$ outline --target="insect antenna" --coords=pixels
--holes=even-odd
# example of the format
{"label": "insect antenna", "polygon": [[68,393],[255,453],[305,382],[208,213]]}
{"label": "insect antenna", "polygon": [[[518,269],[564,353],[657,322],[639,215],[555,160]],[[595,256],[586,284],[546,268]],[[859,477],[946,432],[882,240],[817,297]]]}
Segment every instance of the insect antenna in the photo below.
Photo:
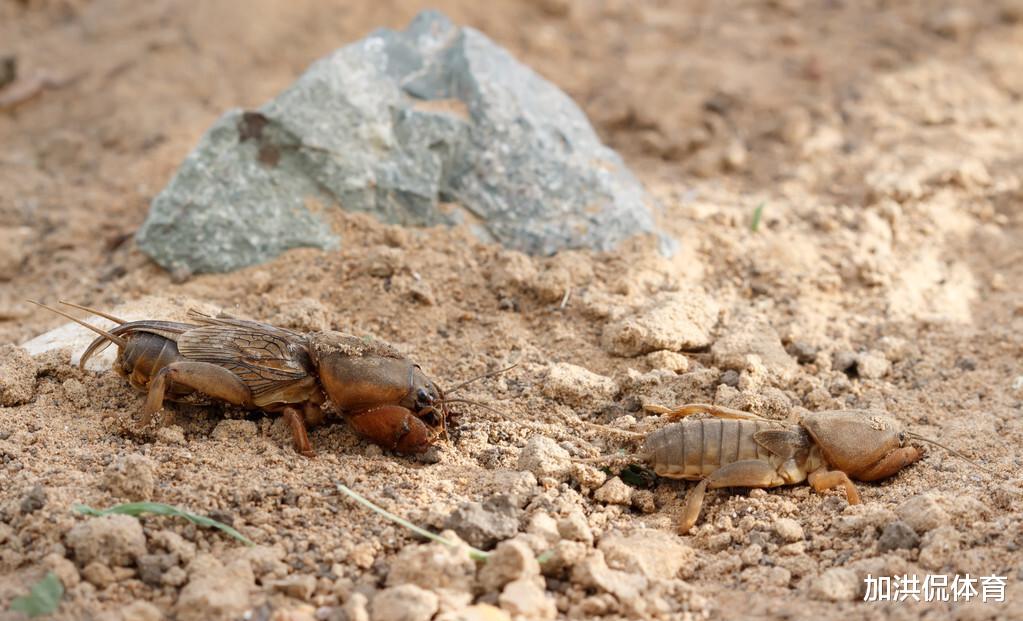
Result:
{"label": "insect antenna", "polygon": [[571,461],[575,463],[594,465],[599,464],[611,465],[619,462],[636,461],[647,461],[649,456],[641,453],[629,454],[619,449],[616,453],[600,455],[590,458],[572,458]]}
{"label": "insect antenna", "polygon": [[645,437],[647,434],[631,431],[594,423],[580,419],[576,419],[574,422],[584,427],[598,432],[612,435],[617,434],[632,439],[637,439]]}
{"label": "insect antenna", "polygon": [[62,300],[58,300],[59,303],[68,306],[91,313],[98,316],[105,318],[118,324],[125,324],[127,321],[98,310]]}
{"label": "insect antenna", "polygon": [[117,336],[77,318],[67,313],[34,300],[26,300],[39,306],[73,321],[99,334],[120,347],[124,347],[129,343],[124,338]]}
{"label": "insect antenna", "polygon": [[958,457],[993,476],[997,476],[995,472],[971,459],[964,454],[958,451],[929,438],[910,432],[904,432],[907,436],[923,442],[929,443],[939,447]]}
{"label": "insect antenna", "polygon": [[488,405],[474,400],[455,398],[457,399],[444,399],[435,401],[435,404],[464,403],[477,406],[499,415],[503,417],[506,414]]}
{"label": "insect antenna", "polygon": [[472,383],[477,381],[502,374],[513,369],[519,365],[519,361],[507,367],[496,371],[489,372],[475,376],[460,383],[446,392],[446,394],[450,395]]}

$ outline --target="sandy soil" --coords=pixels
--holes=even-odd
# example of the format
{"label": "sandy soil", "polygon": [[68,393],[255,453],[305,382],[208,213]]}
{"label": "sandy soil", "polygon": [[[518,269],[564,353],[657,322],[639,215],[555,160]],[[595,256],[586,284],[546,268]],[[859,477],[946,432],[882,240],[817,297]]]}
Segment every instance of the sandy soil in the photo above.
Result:
{"label": "sandy soil", "polygon": [[[63,323],[22,300],[66,298],[107,310],[140,300],[169,314],[199,303],[308,331],[330,327],[398,344],[443,385],[520,360],[517,369],[465,391],[503,413],[465,407],[458,435],[420,460],[385,454],[332,423],[311,434],[321,457],[309,462],[293,453],[280,420],[217,408],[176,407],[174,426],[139,434],[132,429],[142,398],[113,373],[82,372],[68,365],[69,352],[32,359],[5,345],[0,378],[9,407],[0,408],[0,610],[50,569],[68,586],[58,619],[230,618],[252,608],[251,619],[393,619],[396,600],[414,620],[501,613],[565,617],[1023,619],[1020,452],[1023,399],[1023,155],[1023,4],[1015,0],[980,3],[803,2],[441,1],[430,4],[483,31],[570,93],[660,200],[662,225],[683,244],[674,258],[660,257],[652,240],[640,239],[610,254],[574,252],[539,260],[477,243],[463,230],[405,230],[339,214],[344,248],[334,253],[297,249],[264,266],[177,282],[138,252],[131,240],[151,201],[204,130],[228,107],[261,105],[321,55],[379,26],[402,27],[421,6],[419,2],[131,2],[124,0],[29,0],[0,3],[0,56],[16,55],[21,79],[48,78],[38,95],[0,114],[0,342],[17,344]],[[990,476],[937,449],[889,481],[859,485],[865,504],[850,507],[840,493],[815,494],[805,487],[711,493],[695,531],[678,539],[672,527],[688,485],[662,481],[646,490],[623,488],[600,471],[565,461],[609,452],[621,444],[578,420],[644,430],[658,426],[641,405],[710,401],[780,418],[793,409],[878,408],[992,469]],[[524,533],[502,553],[505,578],[439,552],[340,496],[335,485],[344,482],[387,507],[437,531],[467,501],[487,502],[483,531],[510,517]],[[707,346],[690,352],[612,356],[608,330],[661,301],[710,315]],[[865,574],[1007,576],[1006,603],[862,602]],[[73,515],[72,503],[102,506],[147,497],[227,520],[260,545],[251,551],[218,533],[166,518],[143,517],[144,532]],[[559,551],[543,568],[507,561],[524,546]],[[911,525],[906,547],[883,551],[881,533],[898,519]],[[672,313],[654,313],[654,330],[671,330]],[[653,532],[655,546],[621,545]]]}

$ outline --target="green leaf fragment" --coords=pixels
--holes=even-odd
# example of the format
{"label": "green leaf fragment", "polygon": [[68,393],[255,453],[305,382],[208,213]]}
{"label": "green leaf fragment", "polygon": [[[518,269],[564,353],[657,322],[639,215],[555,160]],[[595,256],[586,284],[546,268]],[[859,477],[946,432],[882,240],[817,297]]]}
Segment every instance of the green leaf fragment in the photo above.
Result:
{"label": "green leaf fragment", "polygon": [[[426,530],[382,508],[343,484],[337,483],[336,488],[342,493],[367,508],[425,538],[453,547],[458,547],[458,543]],[[476,561],[484,562],[490,557],[490,553],[468,545],[468,556]]]}
{"label": "green leaf fragment", "polygon": [[96,517],[115,514],[121,514],[136,517],[143,514],[151,514],[184,518],[200,526],[215,528],[240,541],[250,546],[254,546],[254,543],[231,526],[210,518],[192,513],[167,504],[150,502],[137,502],[117,505],[106,509],[99,510],[83,505],[74,505],[73,509],[77,512]]}
{"label": "green leaf fragment", "polygon": [[761,202],[754,210],[752,219],[750,227],[752,232],[757,233],[761,220],[765,204]]}
{"label": "green leaf fragment", "polygon": [[9,612],[21,612],[32,618],[53,613],[59,607],[64,591],[63,585],[57,576],[52,572],[48,572],[45,577],[32,587],[28,595],[18,597],[11,601]]}

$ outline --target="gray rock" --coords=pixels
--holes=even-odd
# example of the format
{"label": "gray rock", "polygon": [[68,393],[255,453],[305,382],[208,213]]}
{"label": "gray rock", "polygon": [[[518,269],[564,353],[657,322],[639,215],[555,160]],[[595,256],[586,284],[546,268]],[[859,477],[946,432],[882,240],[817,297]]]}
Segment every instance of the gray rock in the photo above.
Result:
{"label": "gray rock", "polygon": [[484,549],[492,547],[497,542],[514,536],[518,532],[519,524],[517,517],[490,505],[484,505],[478,502],[467,502],[459,506],[455,511],[450,514],[445,522],[444,527],[454,531],[465,541],[473,546]]}
{"label": "gray rock", "polygon": [[920,544],[920,539],[916,532],[904,521],[898,520],[887,525],[879,538],[879,549],[882,553],[898,549],[911,549],[916,547]]}
{"label": "gray rock", "polygon": [[[214,124],[152,205],[149,216],[136,237],[141,248],[163,266],[183,273],[225,271],[267,260],[297,245],[334,249],[341,243],[330,227],[330,206],[374,214],[386,222],[407,225],[453,224],[471,219],[482,237],[531,254],[550,254],[564,248],[610,249],[632,234],[655,231],[644,190],[616,153],[601,143],[583,113],[567,95],[519,62],[477,30],[455,26],[439,12],[422,12],[404,31],[380,30],[317,61],[295,84],[257,111],[231,110]],[[458,203],[464,211],[438,210],[438,201]]]}
{"label": "gray rock", "polygon": [[44,507],[47,501],[47,494],[45,488],[40,485],[35,485],[22,497],[20,505],[21,513],[26,515],[36,511]]}

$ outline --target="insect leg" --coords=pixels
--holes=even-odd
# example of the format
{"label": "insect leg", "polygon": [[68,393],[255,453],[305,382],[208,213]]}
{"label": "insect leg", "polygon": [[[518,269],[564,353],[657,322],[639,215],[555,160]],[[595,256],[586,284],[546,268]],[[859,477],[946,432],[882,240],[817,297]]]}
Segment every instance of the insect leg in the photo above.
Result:
{"label": "insect leg", "polygon": [[308,437],[305,421],[303,415],[294,407],[288,406],[283,409],[283,415],[292,432],[294,445],[297,452],[308,458],[314,458],[316,454]]}
{"label": "insect leg", "polygon": [[304,404],[302,413],[303,419],[306,424],[312,427],[320,425],[326,419],[326,414],[320,406],[320,404],[314,403],[312,401],[308,401]]}
{"label": "insect leg", "polygon": [[820,492],[837,487],[843,486],[845,489],[847,500],[849,504],[860,504],[861,502],[858,491],[846,473],[837,470],[829,471],[824,468],[821,468],[812,472],[808,476],[808,483],[813,487],[815,491]]}
{"label": "insect leg", "polygon": [[162,408],[165,395],[169,387],[174,385],[187,387],[213,398],[244,407],[253,407],[251,391],[241,379],[227,369],[211,363],[188,361],[178,361],[163,367],[150,381],[147,399],[142,411],[140,427],[148,426],[154,414]]}
{"label": "insect leg", "polygon": [[680,419],[690,415],[704,413],[718,418],[742,420],[773,421],[751,413],[722,406],[707,404],[687,404],[674,409],[652,404],[644,405],[644,410],[654,413],[667,415],[669,419],[674,420]]}
{"label": "insect leg", "polygon": [[690,530],[698,518],[701,510],[706,490],[727,487],[750,487],[761,488],[778,486],[784,484],[784,480],[769,463],[757,460],[743,460],[726,465],[707,476],[688,494],[682,516],[679,521],[678,528],[680,534],[684,534]]}

